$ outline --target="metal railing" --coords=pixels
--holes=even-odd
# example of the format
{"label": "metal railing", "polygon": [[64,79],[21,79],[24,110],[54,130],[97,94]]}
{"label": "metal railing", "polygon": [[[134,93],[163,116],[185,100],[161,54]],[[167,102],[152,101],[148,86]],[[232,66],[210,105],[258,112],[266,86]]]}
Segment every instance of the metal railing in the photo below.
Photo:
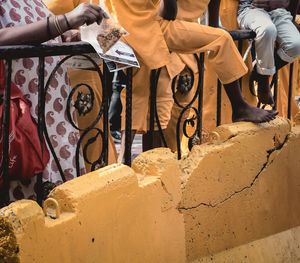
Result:
{"label": "metal railing", "polygon": [[[53,157],[62,180],[62,182],[66,182],[66,177],[65,172],[62,168],[58,155],[52,144],[53,143],[49,135],[47,125],[45,118],[45,106],[47,102],[46,95],[51,81],[60,67],[75,55],[79,55],[85,57],[91,64],[91,70],[97,72],[102,84],[102,94],[101,103],[95,119],[85,128],[79,127],[73,116],[73,111],[80,115],[93,111],[93,107],[96,102],[95,94],[92,87],[84,83],[81,83],[75,86],[68,95],[66,111],[67,119],[74,129],[81,133],[76,148],[76,176],[81,176],[80,165],[81,151],[85,162],[91,164],[91,170],[95,170],[108,164],[108,136],[109,132],[108,115],[109,100],[108,91],[111,84],[109,80],[113,79],[104,62],[103,64],[102,71],[92,58],[84,54],[94,53],[94,49],[88,44],[80,42],[78,43],[48,44],[33,46],[28,45],[24,46],[4,46],[0,47],[0,59],[5,61],[6,74],[5,79],[5,87],[3,99],[4,104],[2,129],[3,139],[3,149],[1,149],[3,156],[2,170],[3,178],[3,185],[0,198],[2,205],[8,204],[9,200],[9,186],[10,182],[9,173],[9,134],[10,112],[10,92],[12,73],[12,64],[13,60],[23,58],[38,58],[39,62],[38,67],[38,107],[37,120],[38,132],[40,139],[45,138],[49,149]],[[132,69],[128,68],[126,72],[127,77],[126,108],[126,124],[125,139],[126,143],[125,156],[125,164],[131,165],[131,113],[132,101],[131,97],[132,73]],[[45,78],[45,58],[49,56],[60,56],[64,56],[56,66],[46,81]],[[100,139],[102,146],[100,157],[96,160],[92,161],[88,159],[87,152],[92,143]],[[43,197],[43,190],[42,173],[37,176],[37,201],[41,205]],[[83,139],[93,131],[97,134],[83,146]],[[76,93],[83,88],[86,90],[74,99]],[[102,129],[97,126],[101,121]]]}
{"label": "metal railing", "polygon": [[[2,205],[6,205],[9,201],[9,189],[10,179],[8,174],[9,168],[9,135],[10,105],[10,91],[12,72],[12,62],[14,59],[27,58],[39,58],[38,76],[38,130],[40,138],[45,138],[48,146],[57,166],[63,182],[67,180],[49,136],[45,119],[45,113],[46,95],[52,78],[60,67],[62,65],[74,56],[79,55],[84,56],[91,64],[91,68],[97,72],[102,84],[102,96],[100,109],[95,119],[88,127],[84,128],[79,127],[73,118],[72,111],[76,110],[78,114],[82,114],[92,111],[95,98],[93,90],[91,86],[82,83],[74,87],[68,95],[68,99],[66,115],[73,128],[80,132],[80,137],[77,143],[76,154],[76,177],[81,175],[79,159],[81,150],[83,153],[83,159],[90,164],[93,170],[108,164],[108,137],[109,131],[108,116],[109,98],[107,90],[110,90],[112,76],[104,62],[102,70],[92,58],[85,54],[94,53],[93,48],[88,44],[81,42],[75,43],[53,44],[31,46],[4,46],[0,47],[0,59],[5,61],[6,69],[4,97],[3,99],[4,107],[2,129],[4,143],[2,151],[3,157],[3,185],[0,198]],[[184,134],[189,140],[189,149],[196,143],[201,143],[202,139],[203,117],[203,102],[204,58],[204,53],[193,55],[198,67],[198,83],[194,85],[194,78],[192,75],[189,84],[196,87],[193,91],[194,93],[190,98],[192,99],[183,105],[176,97],[176,93],[178,89],[177,85],[179,76],[175,77],[172,82],[173,97],[175,105],[181,109],[177,122],[176,129],[176,135],[178,159],[182,158],[181,143],[181,135]],[[132,89],[132,68],[126,69],[126,106],[125,139],[125,164],[131,165],[132,125]],[[151,92],[150,115],[150,148],[153,148],[153,135],[156,123],[160,136],[164,146],[168,147],[161,127],[157,109],[156,94],[158,82],[160,74],[160,69],[151,71],[150,84]],[[87,148],[92,146],[90,141],[86,145],[82,145],[84,137],[92,131],[97,133],[95,140],[101,140],[102,144],[101,154],[96,161],[89,161],[87,155]],[[231,31],[230,33],[234,40],[238,41],[238,47],[240,52],[242,52],[242,42],[246,39],[254,39],[255,33],[251,31]],[[46,81],[45,79],[45,58],[49,56],[60,56],[64,56],[55,67]],[[217,90],[216,126],[221,125],[222,86],[220,81],[216,82]],[[82,86],[86,89],[87,93],[79,99],[83,100],[89,100],[90,108],[80,107],[82,104],[74,99],[74,96]],[[42,174],[39,173],[37,181],[37,200],[40,205],[43,199],[43,189]],[[293,64],[290,71],[289,91],[288,98],[288,118],[291,118],[291,111]],[[274,98],[277,102],[277,79],[275,76],[274,81]],[[187,132],[187,125],[191,125],[194,129],[192,133]],[[100,121],[102,124],[102,130],[96,127]],[[193,112],[192,117],[188,113]]]}
{"label": "metal railing", "polygon": [[[173,79],[172,87],[174,103],[182,109],[178,119],[176,129],[177,151],[178,159],[181,159],[182,155],[181,143],[182,133],[189,139],[188,145],[190,150],[194,144],[201,144],[202,142],[203,116],[202,118],[203,106],[203,91],[204,59],[204,55],[203,53],[199,55],[195,54],[194,56],[197,62],[198,70],[198,78],[197,88],[193,91],[195,92],[191,101],[185,106],[180,105],[180,104],[176,98],[175,83],[177,78]],[[155,128],[155,123],[156,123],[163,147],[168,147],[163,131],[161,127],[159,117],[157,111],[157,105],[156,96],[158,80],[161,69],[152,70],[151,77],[151,93],[150,126],[149,136],[147,137],[149,148],[153,145]],[[237,30],[229,32],[233,39],[238,42],[237,44],[239,52],[242,56],[243,44],[243,40],[251,40],[255,38],[256,34],[250,30]],[[220,126],[222,117],[222,83],[218,80],[216,84],[217,92],[216,115],[216,126]],[[291,112],[293,83],[292,79],[293,75],[293,63],[290,67],[289,81],[287,114],[287,118],[291,119]],[[278,89],[278,75],[276,71],[271,83],[271,87],[273,90],[273,94],[275,103],[272,109],[277,109]],[[186,125],[191,122],[195,131],[190,136],[186,131]],[[186,111],[192,111],[195,113],[192,118],[188,117],[181,124],[183,116]],[[242,90],[242,79],[240,79],[240,87]],[[194,106],[197,99],[198,101],[198,106]],[[258,107],[263,107],[263,105],[258,104]],[[183,130],[179,130],[181,126]]]}

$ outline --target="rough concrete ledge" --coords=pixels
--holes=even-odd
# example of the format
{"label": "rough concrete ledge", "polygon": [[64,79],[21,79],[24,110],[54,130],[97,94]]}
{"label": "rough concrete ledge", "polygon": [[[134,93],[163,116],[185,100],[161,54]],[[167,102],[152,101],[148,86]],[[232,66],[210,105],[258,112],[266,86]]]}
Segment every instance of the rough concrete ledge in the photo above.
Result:
{"label": "rough concrete ledge", "polygon": [[[243,248],[257,241],[260,246],[279,248],[285,246],[286,236],[298,235],[299,231],[291,229],[300,225],[300,176],[300,127],[292,127],[286,119],[278,118],[271,123],[260,125],[245,123],[226,125],[217,128],[210,143],[195,147],[187,157],[179,161],[170,150],[162,148],[144,153],[135,159],[131,168],[121,165],[112,165],[68,182],[57,187],[50,195],[59,205],[61,215],[57,218],[44,215],[42,210],[34,201],[20,201],[0,210],[0,263],[51,263],[55,262],[72,263],[124,262],[187,262],[211,260],[222,263],[222,259],[245,256]],[[256,263],[267,262],[273,253],[272,249],[258,257],[258,250],[249,250],[247,257],[257,259]],[[271,243],[259,240],[286,230],[292,231],[274,238]],[[297,245],[291,247],[291,253],[300,246],[299,238],[293,238]]]}
{"label": "rough concrete ledge", "polygon": [[298,127],[291,130],[290,123],[284,119],[278,118],[273,122],[258,126],[250,124],[232,125],[226,125],[217,129],[219,140],[214,143],[195,147],[189,156],[180,163],[183,173],[182,198],[179,209],[183,213],[185,220],[187,259],[190,261],[247,243],[285,230],[300,225],[300,209],[298,200],[300,200],[300,180],[299,176],[300,166],[300,135]]}
{"label": "rough concrete ledge", "polygon": [[173,170],[168,171],[166,164],[174,163],[180,170],[182,198],[177,209],[184,215],[187,261],[191,261],[229,249],[285,230],[300,224],[300,208],[297,200],[300,200],[300,179],[298,175],[300,168],[300,131],[299,127],[292,128],[289,120],[278,118],[272,122],[258,125],[247,123],[243,123],[224,125],[219,127],[212,133],[211,142],[195,147],[187,157],[176,163],[174,154],[165,149],[157,149],[141,154],[134,162],[132,168],[145,176],[174,174]]}
{"label": "rough concrete ledge", "polygon": [[[123,262],[179,262],[185,261],[183,216],[176,209],[179,199],[174,203],[175,197],[180,191],[177,186],[177,194],[173,191],[174,197],[171,201],[158,177],[147,177],[137,174],[129,167],[122,165],[113,165],[81,177],[59,186],[50,194],[50,198],[54,199],[60,207],[61,215],[56,219],[56,213],[49,213],[53,216],[44,216],[42,209],[35,202],[27,200],[16,202],[1,210],[0,217],[0,230],[5,229],[6,243],[1,244],[1,248],[10,247],[10,249],[4,256],[13,258],[22,263],[51,263],[55,262],[74,263]],[[15,261],[4,261],[0,258],[1,263],[10,263]]]}
{"label": "rough concrete ledge", "polygon": [[[283,147],[287,144],[291,128],[289,121],[278,117],[274,122],[265,124],[257,125],[250,123],[246,123],[226,125],[218,127],[214,133],[219,139],[199,146],[195,146],[189,156],[183,160],[180,164],[182,172],[183,188],[183,197],[180,206],[184,209],[192,208],[202,204],[214,207],[232,197],[231,196],[252,186],[266,167],[271,163],[275,156],[279,154]],[[194,187],[204,185],[207,186],[200,190]]]}

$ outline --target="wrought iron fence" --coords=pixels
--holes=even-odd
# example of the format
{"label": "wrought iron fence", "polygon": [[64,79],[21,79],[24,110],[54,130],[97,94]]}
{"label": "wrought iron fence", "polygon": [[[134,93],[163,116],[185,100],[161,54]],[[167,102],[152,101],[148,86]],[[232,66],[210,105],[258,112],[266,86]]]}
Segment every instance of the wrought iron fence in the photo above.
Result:
{"label": "wrought iron fence", "polygon": [[[182,109],[178,119],[176,129],[177,151],[178,159],[181,159],[182,155],[181,143],[181,134],[184,134],[189,140],[188,146],[190,150],[194,144],[201,144],[202,140],[203,118],[202,119],[203,105],[203,87],[204,65],[204,54],[195,54],[194,56],[197,63],[199,79],[191,101],[184,106],[180,104],[176,97],[176,78],[173,78],[172,87],[174,103]],[[160,122],[157,110],[157,105],[156,96],[158,80],[161,69],[152,70],[151,77],[151,93],[150,126],[150,130],[149,134],[145,140],[151,141],[147,143],[152,149],[154,139],[155,123],[156,123],[163,147],[168,147]],[[229,32],[233,39],[238,42],[238,49],[242,56],[243,44],[243,40],[253,40],[256,36],[255,32],[248,30],[237,30]],[[218,80],[216,84],[217,88],[216,119],[216,126],[221,125],[222,111],[222,83]],[[291,108],[293,84],[292,78],[293,76],[293,63],[290,67],[289,81],[287,115],[290,120],[291,117]],[[271,83],[271,88],[273,88],[273,94],[275,103],[272,109],[277,109],[278,89],[278,75],[276,71]],[[192,111],[195,113],[190,117],[186,117],[182,124],[182,120],[185,112]],[[195,131],[191,134],[188,134],[187,129],[187,124],[191,124]],[[240,80],[240,87],[242,90],[242,80]],[[196,100],[198,100],[198,105],[195,107]],[[265,107],[263,105],[258,104],[258,107]],[[191,88],[188,92],[192,92]],[[252,45],[251,41],[250,45]]]}
{"label": "wrought iron fence", "polygon": [[[44,137],[49,149],[55,161],[55,165],[64,183],[67,179],[66,169],[63,169],[59,159],[58,155],[53,146],[54,141],[49,135],[45,115],[45,106],[47,103],[47,92],[52,81],[56,73],[60,70],[61,66],[74,56],[78,55],[82,56],[90,62],[91,66],[90,70],[97,72],[102,84],[102,94],[101,103],[96,100],[95,92],[91,86],[85,83],[81,83],[72,88],[70,92],[67,96],[66,118],[76,131],[80,133],[76,147],[76,176],[80,176],[83,172],[80,168],[80,159],[82,159],[91,166],[91,170],[95,170],[108,164],[108,136],[109,132],[108,115],[109,99],[108,92],[111,82],[112,76],[104,62],[101,70],[98,64],[87,54],[95,52],[89,44],[81,43],[48,44],[35,46],[4,46],[0,47],[0,59],[5,61],[6,72],[5,81],[6,79],[3,101],[4,104],[2,129],[3,139],[3,149],[1,149],[3,157],[3,162],[1,166],[3,177],[3,185],[0,198],[2,205],[9,203],[9,186],[10,182],[9,173],[9,133],[11,93],[10,89],[12,80],[12,64],[13,60],[18,59],[38,57],[39,61],[38,68],[38,105],[37,120],[38,132],[41,142]],[[125,164],[131,165],[131,99],[132,69],[128,68],[126,72],[127,77],[126,108],[126,125],[125,138],[126,142],[125,149]],[[75,111],[78,116],[83,116],[94,110],[95,103],[100,103],[96,117],[87,127],[79,127],[76,121]],[[45,58],[51,56],[64,56],[56,66],[46,81],[45,77]],[[89,160],[87,151],[97,140],[101,141],[102,148],[97,160]],[[41,205],[45,189],[42,178],[42,173],[37,176],[37,200]],[[94,134],[83,146],[83,140],[93,132]],[[97,126],[100,122],[102,126],[101,129]]]}
{"label": "wrought iron fence", "polygon": [[[10,91],[12,72],[12,63],[13,59],[39,57],[38,76],[38,130],[40,138],[45,138],[63,182],[67,180],[65,172],[62,168],[58,157],[53,147],[53,142],[48,133],[47,124],[45,120],[45,106],[47,102],[46,95],[52,78],[63,64],[76,55],[84,56],[91,64],[91,68],[97,72],[102,84],[102,93],[101,104],[95,118],[88,127],[79,127],[73,116],[73,110],[79,115],[84,115],[92,111],[95,103],[95,95],[92,87],[84,83],[76,85],[69,93],[66,113],[67,119],[80,134],[76,150],[76,175],[81,176],[80,159],[81,152],[85,162],[91,165],[93,170],[108,164],[108,137],[109,131],[108,116],[109,98],[107,90],[110,88],[112,76],[105,64],[100,68],[94,60],[86,54],[93,53],[93,49],[89,44],[81,43],[71,43],[31,46],[0,46],[0,59],[5,61],[6,69],[6,81],[3,102],[4,107],[2,128],[3,138],[3,149],[1,149],[3,156],[3,185],[0,198],[2,205],[8,204],[9,198],[9,135],[10,105]],[[189,149],[196,143],[201,143],[202,138],[203,116],[202,118],[203,104],[204,54],[194,54],[198,69],[198,83],[194,85],[195,80],[190,69],[187,69],[187,76],[183,76],[183,82],[178,87],[180,76],[175,77],[172,82],[173,97],[175,105],[181,109],[177,122],[176,133],[178,160],[182,158],[181,143],[181,133],[189,139]],[[132,68],[127,68],[126,73],[126,107],[125,140],[125,164],[131,165],[132,125],[132,79]],[[151,71],[150,82],[151,93],[150,112],[150,148],[153,148],[153,135],[156,123],[164,147],[168,147],[161,126],[157,110],[156,95],[157,87],[161,69]],[[247,39],[254,39],[255,33],[251,31],[242,30],[229,32],[234,40],[238,41],[238,48],[242,53],[242,42]],[[64,56],[51,73],[49,78],[45,81],[45,58],[49,56]],[[220,81],[216,82],[217,90],[216,127],[221,124],[222,85]],[[98,160],[89,160],[87,153],[88,149],[97,140],[101,140],[102,148]],[[45,191],[42,179],[42,174],[38,174],[37,183],[37,200],[41,205]],[[288,119],[291,116],[293,64],[290,68],[290,75],[288,101]],[[194,92],[189,101],[183,104],[175,97],[178,92],[183,93]],[[83,146],[83,140],[90,132],[94,132],[94,137]],[[277,77],[274,77],[274,100],[277,101]],[[99,122],[103,123],[101,129],[95,127]],[[187,129],[188,124],[194,128],[192,132]],[[191,86],[195,86],[197,88],[191,91]],[[194,112],[188,116],[187,112]],[[81,88],[86,89],[83,93]]]}

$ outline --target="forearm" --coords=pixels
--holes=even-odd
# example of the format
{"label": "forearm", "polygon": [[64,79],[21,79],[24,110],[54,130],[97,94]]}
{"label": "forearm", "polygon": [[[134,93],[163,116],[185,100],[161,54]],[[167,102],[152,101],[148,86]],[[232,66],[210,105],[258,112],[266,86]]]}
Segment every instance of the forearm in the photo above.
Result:
{"label": "forearm", "polygon": [[209,26],[215,27],[219,27],[219,12],[220,0],[211,0],[208,6],[209,20]]}
{"label": "forearm", "polygon": [[[9,45],[32,44],[39,44],[56,37],[60,35],[55,26],[54,21],[54,17],[50,17],[49,21],[50,35],[47,29],[47,19],[26,25],[0,29],[0,45]],[[68,28],[65,21],[63,16],[59,16],[58,21],[60,25],[62,31],[65,32]]]}
{"label": "forearm", "polygon": [[167,20],[175,20],[177,15],[177,0],[161,0],[160,16]]}
{"label": "forearm", "polygon": [[48,40],[56,37],[71,29],[75,29],[81,26],[86,23],[88,25],[92,24],[96,21],[99,25],[104,17],[106,20],[109,16],[98,5],[90,4],[81,4],[70,12],[56,17],[52,16],[47,21],[47,19],[30,24],[22,26],[17,27],[0,29],[0,45],[7,45],[30,44],[37,44],[42,43]]}

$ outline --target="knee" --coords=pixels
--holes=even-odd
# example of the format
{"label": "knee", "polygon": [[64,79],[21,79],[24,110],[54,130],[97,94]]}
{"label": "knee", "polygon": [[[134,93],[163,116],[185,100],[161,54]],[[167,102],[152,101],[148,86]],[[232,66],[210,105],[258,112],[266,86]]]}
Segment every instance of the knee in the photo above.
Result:
{"label": "knee", "polygon": [[300,54],[300,36],[297,40],[292,42],[285,45],[283,49],[284,49],[285,52],[289,57],[294,58],[298,57]]}
{"label": "knee", "polygon": [[233,39],[229,32],[226,31],[222,29],[218,29],[220,30],[220,35],[225,41],[226,42],[233,42]]}
{"label": "knee", "polygon": [[220,29],[220,31],[223,31],[221,33],[223,37],[231,41],[233,40],[232,37],[229,32],[228,32],[224,30]]}
{"label": "knee", "polygon": [[268,25],[263,25],[257,29],[256,33],[258,38],[271,39],[275,40],[277,36],[277,30],[274,24],[266,24]]}

